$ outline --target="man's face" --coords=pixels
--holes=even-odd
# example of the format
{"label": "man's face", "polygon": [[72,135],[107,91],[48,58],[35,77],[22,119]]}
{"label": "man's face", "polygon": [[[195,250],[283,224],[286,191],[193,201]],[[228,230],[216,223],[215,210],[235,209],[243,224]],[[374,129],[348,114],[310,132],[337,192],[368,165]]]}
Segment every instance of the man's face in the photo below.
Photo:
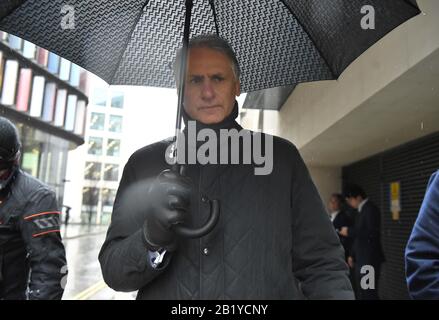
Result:
{"label": "man's face", "polygon": [[335,197],[331,197],[329,201],[328,206],[329,210],[332,212],[338,211],[340,209],[339,206],[338,201]]}
{"label": "man's face", "polygon": [[350,206],[356,209],[358,209],[360,204],[363,200],[360,196],[356,196],[358,197],[347,197],[346,200]]}
{"label": "man's face", "polygon": [[188,68],[184,98],[184,108],[190,117],[205,124],[211,124],[218,123],[225,119],[232,111],[234,106],[236,96],[240,95],[240,85],[234,75],[232,68],[232,63],[226,55],[218,51],[207,48],[190,48],[188,56]]}

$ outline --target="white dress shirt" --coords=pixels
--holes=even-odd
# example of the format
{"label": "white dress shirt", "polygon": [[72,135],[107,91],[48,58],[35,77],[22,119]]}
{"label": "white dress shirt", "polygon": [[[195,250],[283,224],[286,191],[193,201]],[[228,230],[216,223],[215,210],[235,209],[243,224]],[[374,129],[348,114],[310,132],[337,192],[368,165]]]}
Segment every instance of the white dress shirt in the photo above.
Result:
{"label": "white dress shirt", "polygon": [[340,211],[338,210],[339,211],[332,212],[330,215],[331,222],[333,222]]}
{"label": "white dress shirt", "polygon": [[358,210],[360,213],[364,205],[368,200],[368,198],[364,199],[359,205]]}

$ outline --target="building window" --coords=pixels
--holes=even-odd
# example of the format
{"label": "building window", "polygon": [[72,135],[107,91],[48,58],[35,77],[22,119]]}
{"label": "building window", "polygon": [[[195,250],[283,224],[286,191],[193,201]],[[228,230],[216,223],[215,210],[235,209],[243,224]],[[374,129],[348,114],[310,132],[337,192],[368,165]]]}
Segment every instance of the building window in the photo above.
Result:
{"label": "building window", "polygon": [[123,93],[119,92],[113,92],[111,96],[111,107],[116,108],[123,108],[124,101],[124,97]]}
{"label": "building window", "polygon": [[119,133],[122,131],[122,116],[112,115],[110,115],[109,130],[109,131]]}
{"label": "building window", "polygon": [[113,207],[114,202],[116,195],[116,190],[110,189],[102,189],[102,206],[105,207]]}
{"label": "building window", "polygon": [[91,114],[90,125],[90,129],[99,130],[104,130],[105,118],[105,114],[101,113],[92,112]]}
{"label": "building window", "polygon": [[94,105],[101,106],[106,106],[107,98],[107,90],[103,88],[98,88],[94,90],[92,96],[92,102]]}
{"label": "building window", "polygon": [[118,181],[119,167],[118,165],[114,164],[106,164],[104,170],[104,180],[109,181]]}
{"label": "building window", "polygon": [[[34,177],[39,177],[39,172],[41,156],[41,150],[46,150],[47,148],[44,143],[36,141],[32,141],[35,139],[26,139],[22,148],[21,165],[22,170]],[[36,130],[29,130],[30,132],[34,132],[34,135]]]}
{"label": "building window", "polygon": [[101,163],[95,162],[86,162],[86,164],[84,174],[84,178],[90,180],[100,180],[101,176]]}
{"label": "building window", "polygon": [[98,137],[91,137],[89,138],[88,149],[88,154],[97,155],[102,155],[103,143],[103,139]]}
{"label": "building window", "polygon": [[83,189],[83,197],[82,202],[84,206],[96,206],[98,205],[99,197],[99,189],[97,188],[92,188],[86,187],[84,188]]}
{"label": "building window", "polygon": [[108,139],[107,151],[107,155],[110,156],[116,156],[116,157],[120,155],[120,140],[116,139]]}

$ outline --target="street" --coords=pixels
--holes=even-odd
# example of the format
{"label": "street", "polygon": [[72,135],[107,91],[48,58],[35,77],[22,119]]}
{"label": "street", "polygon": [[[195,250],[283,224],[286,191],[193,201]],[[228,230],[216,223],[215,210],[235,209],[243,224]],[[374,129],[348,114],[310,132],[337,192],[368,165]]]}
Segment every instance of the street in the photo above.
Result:
{"label": "street", "polygon": [[135,299],[136,292],[129,293],[117,292],[109,288],[103,280],[99,263],[98,258],[99,251],[103,242],[104,243],[107,226],[92,226],[70,225],[66,228],[64,225],[61,232],[66,251],[68,267],[68,274],[67,283],[62,300],[130,300]]}

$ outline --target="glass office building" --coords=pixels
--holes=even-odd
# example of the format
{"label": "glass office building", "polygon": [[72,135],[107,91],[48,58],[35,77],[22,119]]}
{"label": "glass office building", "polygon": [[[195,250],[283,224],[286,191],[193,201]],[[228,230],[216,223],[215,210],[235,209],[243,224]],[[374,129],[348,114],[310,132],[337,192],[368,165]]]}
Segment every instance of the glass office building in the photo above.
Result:
{"label": "glass office building", "polygon": [[86,91],[86,71],[66,60],[48,51],[22,39],[4,32],[0,32],[0,115],[9,119],[17,126],[22,143],[21,169],[41,180],[54,189],[58,197],[59,204],[63,205],[63,199],[66,171],[68,151],[76,148],[84,143],[84,129],[87,103],[88,99],[84,92]]}

